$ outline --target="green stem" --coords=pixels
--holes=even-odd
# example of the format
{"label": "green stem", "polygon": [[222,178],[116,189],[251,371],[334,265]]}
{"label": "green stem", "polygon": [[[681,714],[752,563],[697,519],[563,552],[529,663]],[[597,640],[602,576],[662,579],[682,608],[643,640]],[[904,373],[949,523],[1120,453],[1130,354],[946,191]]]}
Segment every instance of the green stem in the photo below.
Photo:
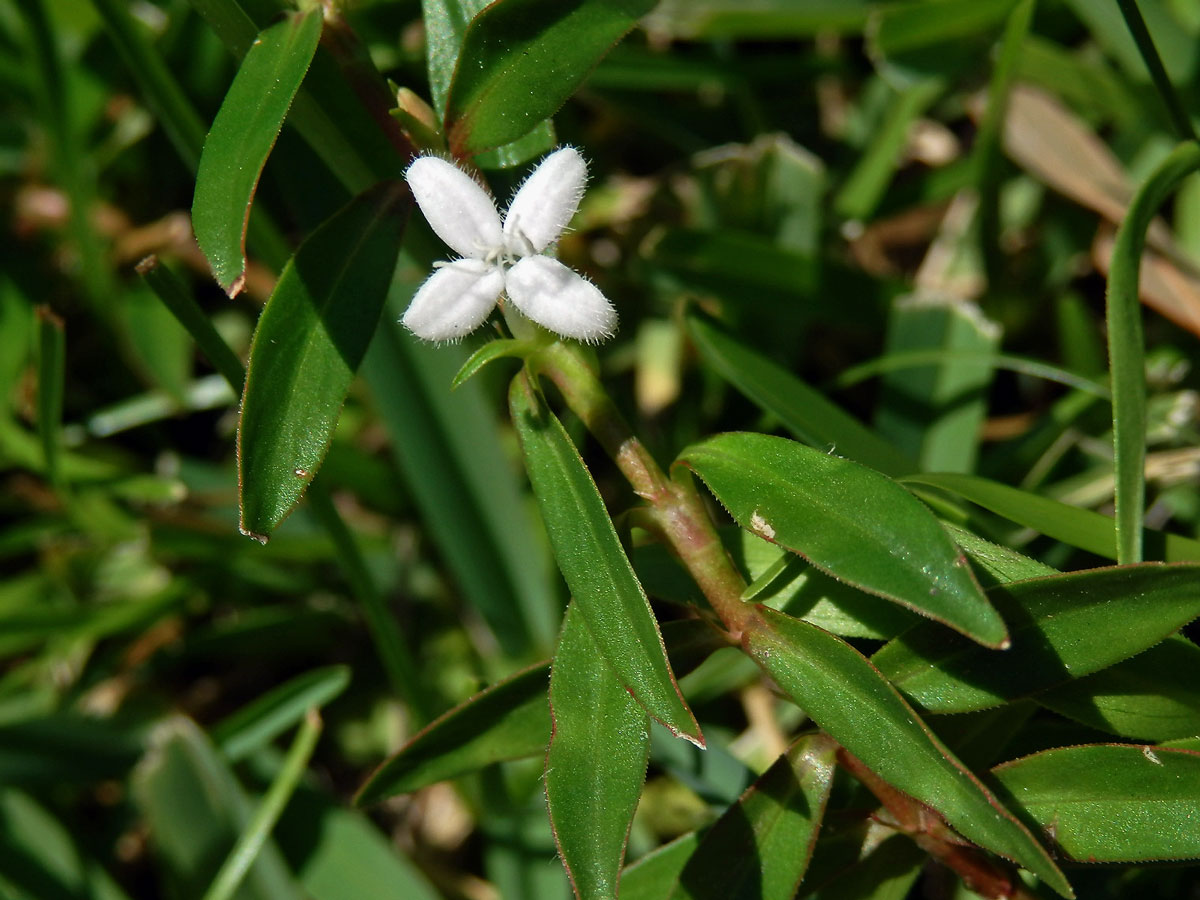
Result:
{"label": "green stem", "polygon": [[230,900],[254,862],[295,790],[308,764],[322,729],[322,722],[317,711],[313,708],[305,718],[277,776],[267,792],[246,829],[241,835],[202,900]]}
{"label": "green stem", "polygon": [[1138,6],[1136,0],[1117,0],[1119,7],[1158,92],[1165,104],[1171,120],[1181,140],[1197,140],[1197,134],[1187,113],[1167,73]]}
{"label": "green stem", "polygon": [[1112,390],[1114,433],[1115,501],[1118,563],[1123,565],[1142,561],[1146,411],[1145,361],[1138,285],[1141,258],[1149,226],[1158,208],[1178,183],[1190,173],[1200,168],[1200,144],[1190,141],[1176,148],[1156,169],[1136,193],[1116,236],[1107,286],[1106,309]]}
{"label": "green stem", "polygon": [[566,402],[613,459],[637,495],[649,503],[648,512],[651,521],[688,570],[733,638],[738,640],[753,607],[740,599],[747,585],[724,548],[691,477],[685,472],[675,479],[669,479],[629,427],[576,346],[558,342],[530,356],[529,365],[534,372],[549,378],[558,388]]}

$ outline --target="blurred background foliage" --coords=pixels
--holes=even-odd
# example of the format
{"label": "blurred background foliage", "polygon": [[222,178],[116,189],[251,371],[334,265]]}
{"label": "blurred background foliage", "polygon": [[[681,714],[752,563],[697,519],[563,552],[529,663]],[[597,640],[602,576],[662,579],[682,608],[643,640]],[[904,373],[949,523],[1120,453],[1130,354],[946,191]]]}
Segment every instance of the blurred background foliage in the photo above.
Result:
{"label": "blurred background foliage", "polygon": [[[200,897],[274,777],[306,708],[320,704],[325,729],[294,796],[236,897],[554,898],[567,896],[543,807],[540,758],[505,764],[358,812],[349,800],[372,768],[432,718],[491,683],[550,655],[566,599],[520,471],[514,436],[502,416],[504,372],[488,370],[452,394],[449,380],[473,346],[420,347],[394,323],[440,247],[413,216],[385,317],[344,408],[312,502],[303,503],[264,547],[237,534],[236,395],[133,267],[152,252],[192,291],[220,334],[242,357],[284,254],[347,199],[347,190],[289,125],[266,166],[256,202],[267,227],[252,239],[246,292],[227,299],[191,240],[189,217],[199,145],[238,66],[212,27],[208,0],[0,0],[0,408],[0,893],[23,898]],[[971,473],[1111,514],[1113,474],[1102,299],[1113,232],[1133,189],[1175,144],[1172,122],[1114,2],[1042,0],[1016,42],[1001,40],[1016,5],[1008,0],[665,0],[595,68],[576,95],[531,139],[479,159],[500,197],[554,140],[585,150],[593,184],[560,255],[596,280],[620,308],[621,333],[600,355],[615,396],[660,460],[714,430],[785,427],[709,349],[682,313],[699,311],[878,431],[897,470]],[[1200,176],[1189,177],[1151,233],[1143,285],[1149,388],[1148,525],[1200,538],[1197,344],[1200,322]],[[655,734],[649,781],[630,840],[630,859],[712,820],[774,756],[798,712],[774,704],[747,659],[719,654],[682,684],[711,742],[706,755]],[[446,84],[429,84],[421,3],[359,0],[340,10],[380,73],[423,98],[445,97]],[[1189,0],[1140,0],[1141,10],[1187,111],[1200,105],[1200,7]],[[1100,565],[1102,559],[975,507],[952,507],[962,525],[1061,569]],[[1080,896],[1191,897],[1198,883],[1188,868],[1072,872]],[[1108,737],[1045,714],[1007,754]],[[614,510],[629,504],[628,491],[575,421],[567,421]],[[670,603],[673,580],[650,550],[637,560],[653,599]],[[998,82],[1011,90],[1003,122],[985,104]],[[277,7],[261,0],[243,5],[263,23]],[[173,127],[164,127],[163,103],[177,104]]]}

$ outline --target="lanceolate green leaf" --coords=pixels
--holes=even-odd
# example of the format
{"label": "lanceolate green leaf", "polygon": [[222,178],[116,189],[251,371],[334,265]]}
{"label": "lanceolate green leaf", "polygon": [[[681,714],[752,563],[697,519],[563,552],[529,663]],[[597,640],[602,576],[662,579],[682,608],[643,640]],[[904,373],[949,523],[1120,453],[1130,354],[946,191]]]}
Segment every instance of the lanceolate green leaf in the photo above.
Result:
{"label": "lanceolate green leaf", "polygon": [[741,526],[800,555],[834,577],[944,623],[987,646],[1003,646],[1009,638],[1003,621],[986,599],[963,558],[932,514],[902,488],[871,469],[786,439],[753,433],[732,433],[713,437],[687,448],[678,459],[704,481]]}
{"label": "lanceolate green leaf", "polygon": [[409,196],[401,183],[385,182],[367,191],[329,219],[303,243],[285,269],[260,318],[251,347],[238,434],[238,444],[242,532],[263,540],[284,519],[315,475],[329,445],[341,405],[375,328],[391,281]]}
{"label": "lanceolate green leaf", "polygon": [[1155,860],[1200,858],[1200,833],[1195,824],[1200,814],[1200,752],[1124,745],[1096,745],[1053,749],[999,766],[992,773],[1014,805],[1040,826],[1071,859],[1088,862],[1137,862]]}
{"label": "lanceolate green leaf", "polygon": [[551,734],[551,724],[547,695],[549,665],[540,663],[491,686],[440,717],[415,736],[396,754],[383,763],[362,787],[356,799],[361,804],[371,803],[479,769],[488,764],[545,753]]}
{"label": "lanceolate green leaf", "polygon": [[219,284],[232,297],[243,287],[245,264],[245,233],[250,207],[261,171],[273,147],[293,99],[311,63],[321,35],[322,11],[314,8],[308,12],[293,14],[264,30],[246,54],[209,133],[200,159],[192,215],[194,232]]}
{"label": "lanceolate green leaf", "polygon": [[1180,675],[1200,671],[1200,648],[1183,636],[1176,635],[1140,654],[1094,674],[1039,694],[1036,699],[1043,705],[1084,724],[1123,737],[1159,742],[1200,735],[1200,687],[1193,678]]}
{"label": "lanceolate green leaf", "polygon": [[886,645],[871,660],[894,685],[931,712],[960,712],[981,709],[1095,672],[1151,647],[1200,614],[1200,564],[1147,564],[1053,575],[995,587],[988,594],[1011,626],[1012,646],[1004,652],[983,651],[976,645],[923,623]]}
{"label": "lanceolate green leaf", "polygon": [[[489,5],[489,0],[422,0],[422,7],[427,49],[426,55],[432,105],[439,117],[444,117],[450,87],[458,64],[466,31],[473,18]],[[555,145],[553,123],[547,119],[526,133],[516,141],[480,155],[474,162],[482,168],[488,169],[512,167],[545,152]]]}
{"label": "lanceolate green leaf", "polygon": [[916,469],[897,450],[820,393],[783,368],[737,341],[706,320],[690,316],[687,320],[688,331],[704,359],[732,384],[764,410],[773,414],[799,439],[821,450],[828,450],[893,476],[909,473]]}
{"label": "lanceolate green leaf", "polygon": [[509,397],[511,413],[523,450],[527,470],[560,569],[601,653],[633,696],[669,730],[703,746],[698,724],[681,696],[668,662],[653,612],[625,554],[598,491],[586,467],[560,422],[546,407],[524,372],[512,381]]}
{"label": "lanceolate green leaf", "polygon": [[[1013,521],[1068,544],[1111,559],[1116,559],[1116,543],[1113,520],[1109,517],[976,476],[956,473],[939,473],[905,476],[902,480],[907,484],[926,485],[948,491]],[[1148,555],[1169,562],[1200,561],[1200,542],[1178,535],[1147,530],[1144,540]]]}
{"label": "lanceolate green leaf", "polygon": [[752,656],[819,726],[885,781],[938,811],[963,836],[1026,867],[1064,897],[1074,896],[1068,883],[1043,848],[966,767],[946,749],[882,675],[852,647],[821,629],[761,606],[747,627],[745,641]]}
{"label": "lanceolate green leaf", "polygon": [[825,735],[803,737],[778,759],[707,832],[681,874],[671,900],[791,900],[807,868],[833,780],[836,745]]}
{"label": "lanceolate green leaf", "polygon": [[554,731],[546,758],[546,795],[557,846],[579,900],[603,900],[615,897],[629,829],[645,776],[649,754],[650,722],[645,710],[635,701],[601,654],[576,602],[568,606],[551,676],[550,697]]}
{"label": "lanceolate green leaf", "polygon": [[656,3],[651,0],[497,0],[472,21],[465,34],[458,64],[450,89],[444,125],[452,152],[456,155],[470,155],[514,141],[554,114],[579,86],[593,67]]}

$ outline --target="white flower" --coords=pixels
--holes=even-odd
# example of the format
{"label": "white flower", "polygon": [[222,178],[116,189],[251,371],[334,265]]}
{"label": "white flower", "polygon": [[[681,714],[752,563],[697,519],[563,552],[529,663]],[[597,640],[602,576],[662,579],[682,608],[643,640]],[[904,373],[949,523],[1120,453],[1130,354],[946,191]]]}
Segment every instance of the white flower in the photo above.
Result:
{"label": "white flower", "polygon": [[518,189],[502,221],[493,201],[473,179],[450,162],[435,156],[418,157],[409,167],[405,175],[416,200],[433,230],[461,259],[435,263],[435,272],[421,286],[401,320],[416,336],[432,341],[455,340],[474,330],[485,321],[503,292],[524,316],[565,337],[594,342],[612,336],[618,320],[613,306],[595,285],[555,259],[541,254],[565,231],[582,197],[587,176],[586,164],[577,150],[566,146],[548,155]]}

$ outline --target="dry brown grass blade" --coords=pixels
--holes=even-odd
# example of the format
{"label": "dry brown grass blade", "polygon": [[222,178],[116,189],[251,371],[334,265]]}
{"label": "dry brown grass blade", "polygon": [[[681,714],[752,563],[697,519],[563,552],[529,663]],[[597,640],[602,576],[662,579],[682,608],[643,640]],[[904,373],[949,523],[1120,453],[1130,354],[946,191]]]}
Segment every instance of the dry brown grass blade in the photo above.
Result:
{"label": "dry brown grass blade", "polygon": [[[1143,253],[1139,275],[1139,292],[1142,302],[1176,324],[1196,335],[1200,335],[1200,278],[1188,268],[1182,268],[1152,248]],[[1115,238],[1115,230],[1107,225],[1098,232],[1092,247],[1092,259],[1098,270],[1107,276]]]}
{"label": "dry brown grass blade", "polygon": [[1078,203],[1099,213],[1113,223],[1120,223],[1133,190],[1119,162],[1109,149],[1086,124],[1050,95],[1026,85],[1016,85],[1011,92],[1004,131],[1004,149],[1015,162],[1039,180]]}
{"label": "dry brown grass blade", "polygon": [[[1022,168],[1054,190],[1097,213],[1114,226],[1122,222],[1133,189],[1117,158],[1084,122],[1050,95],[1026,85],[1015,86],[1010,98],[1004,138],[1006,152]],[[1200,336],[1200,276],[1175,243],[1166,224],[1159,218],[1150,225],[1138,288],[1143,302],[1170,320]],[[1114,232],[1112,227],[1103,227],[1093,245],[1093,262],[1107,276]]]}

